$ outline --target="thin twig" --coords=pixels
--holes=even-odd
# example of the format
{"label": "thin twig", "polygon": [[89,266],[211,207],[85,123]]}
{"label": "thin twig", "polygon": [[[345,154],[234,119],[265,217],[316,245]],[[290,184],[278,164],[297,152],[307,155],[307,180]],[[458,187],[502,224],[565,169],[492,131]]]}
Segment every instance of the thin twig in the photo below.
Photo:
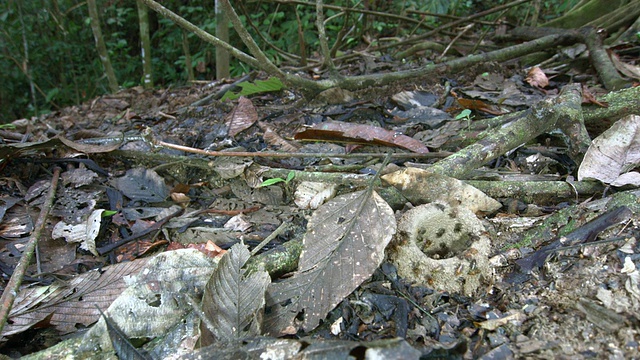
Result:
{"label": "thin twig", "polygon": [[442,53],[438,58],[438,61],[441,61],[447,53],[451,47],[455,44],[455,42],[469,30],[475,25],[471,23],[467,25],[466,25],[450,42]]}
{"label": "thin twig", "polygon": [[15,269],[0,298],[0,334],[6,324],[9,314],[29,265],[34,255],[38,240],[42,235],[46,223],[46,219],[53,206],[58,182],[61,169],[56,166],[54,169],[49,191],[43,204],[38,218],[33,231],[27,243],[22,256]]}
{"label": "thin twig", "polygon": [[[428,39],[432,37],[436,34],[448,29],[452,28],[460,24],[473,21],[476,19],[489,15],[496,12],[526,3],[532,0],[517,0],[510,3],[502,5],[477,13],[473,15],[456,20],[442,25],[423,34],[403,40],[398,42],[382,45],[369,49],[370,52],[380,51],[392,48],[415,43],[425,39]],[[347,60],[356,56],[356,54],[346,54],[333,60],[337,62]]]}
{"label": "thin twig", "polygon": [[[323,4],[323,8],[343,12],[351,12],[358,13],[380,17],[399,20],[411,23],[415,23],[427,28],[432,28],[427,24],[423,24],[421,20],[415,19],[409,17],[388,12],[382,12],[365,9],[327,4]],[[313,2],[294,0],[270,0],[269,2],[280,3],[290,5],[292,4],[313,7],[317,6]],[[428,13],[431,16],[448,17],[447,15],[443,15]]]}
{"label": "thin twig", "polygon": [[286,222],[283,222],[279,227],[268,236],[259,244],[251,251],[251,256],[255,255],[265,246],[288,228],[290,224]]}
{"label": "thin twig", "polygon": [[[304,158],[317,157],[340,158],[384,157],[387,155],[384,153],[354,153],[350,154],[326,153],[299,153],[277,152],[244,152],[210,151],[170,143],[159,140],[154,137],[149,128],[145,128],[143,135],[144,140],[154,148],[168,148],[201,155],[216,157],[254,157],[277,158]],[[442,158],[451,155],[451,153],[445,152],[440,152],[436,153],[400,153],[392,154],[391,158],[395,159],[400,158]]]}
{"label": "thin twig", "polygon": [[242,23],[235,10],[231,5],[228,0],[221,0],[222,7],[227,17],[233,26],[235,30],[243,42],[247,47],[251,53],[259,63],[259,68],[264,69],[266,72],[284,80],[284,74],[266,55],[259,47],[255,41],[251,36]]}
{"label": "thin twig", "polygon": [[206,42],[213,45],[221,47],[228,51],[233,56],[242,61],[259,69],[269,72],[271,69],[267,67],[257,59],[247,54],[201,29],[192,23],[166,8],[155,1],[151,0],[141,0],[151,9],[166,17],[182,28],[194,34]]}
{"label": "thin twig", "polygon": [[[288,61],[295,62],[299,62],[305,58],[307,58],[286,51],[278,47],[274,44],[274,40],[266,37],[259,29],[251,19],[248,12],[245,7],[243,2],[238,4],[238,5],[245,16],[248,25],[253,29],[256,34],[264,44],[278,53],[282,56]],[[314,65],[316,65],[317,61],[314,61]]]}

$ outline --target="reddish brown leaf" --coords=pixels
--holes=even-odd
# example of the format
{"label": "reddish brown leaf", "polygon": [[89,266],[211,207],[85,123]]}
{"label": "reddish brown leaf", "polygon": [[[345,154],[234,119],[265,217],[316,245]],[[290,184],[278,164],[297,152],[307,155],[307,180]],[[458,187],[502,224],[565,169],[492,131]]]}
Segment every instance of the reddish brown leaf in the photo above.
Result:
{"label": "reddish brown leaf", "polygon": [[159,247],[167,244],[169,242],[166,240],[159,240],[154,242],[147,240],[143,239],[126,244],[115,250],[114,252],[116,255],[116,261],[121,262],[132,261],[141,257],[144,255],[156,250]]}
{"label": "reddish brown leaf", "polygon": [[250,99],[243,97],[239,97],[238,104],[236,107],[229,115],[227,119],[227,124],[229,128],[229,136],[233,137],[244,130],[252,126],[258,119],[258,114]]}
{"label": "reddish brown leaf", "polygon": [[608,107],[608,103],[599,101],[594,94],[590,91],[588,87],[583,84],[582,85],[582,103],[585,104],[595,104],[606,108]]}
{"label": "reddish brown leaf", "polygon": [[458,103],[465,109],[481,111],[489,114],[496,115],[501,115],[504,113],[500,109],[492,105],[480,100],[457,98]]}
{"label": "reddish brown leaf", "polygon": [[263,140],[268,144],[279,148],[284,151],[289,152],[295,152],[299,150],[299,146],[296,144],[288,141],[283,138],[275,131],[268,125],[264,122],[258,121],[258,125],[260,129],[264,131]]}
{"label": "reddish brown leaf", "polygon": [[193,243],[186,245],[186,246],[176,242],[172,242],[166,250],[171,250],[187,248],[195,249],[212,258],[221,256],[228,251],[221,248],[210,240],[206,243]]}
{"label": "reddish brown leaf", "polygon": [[390,146],[400,147],[418,153],[428,153],[429,151],[427,147],[419,141],[405,135],[374,126],[348,123],[336,121],[328,121],[317,125],[295,134],[294,139],[300,140],[324,141],[371,145]]}
{"label": "reddish brown leaf", "polygon": [[173,187],[170,192],[173,193],[183,193],[185,194],[189,192],[190,190],[191,189],[189,184],[179,183]]}

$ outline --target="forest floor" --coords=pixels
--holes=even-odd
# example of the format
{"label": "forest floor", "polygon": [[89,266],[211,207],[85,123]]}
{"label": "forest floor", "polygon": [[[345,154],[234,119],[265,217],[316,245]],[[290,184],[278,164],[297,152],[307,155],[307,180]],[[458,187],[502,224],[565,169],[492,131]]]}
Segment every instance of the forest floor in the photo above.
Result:
{"label": "forest floor", "polygon": [[[355,288],[342,299],[325,300],[333,306],[317,325],[299,316],[286,331],[270,335],[297,345],[298,354],[314,349],[316,355],[364,358],[365,351],[392,349],[397,358],[586,358],[636,358],[640,348],[638,329],[640,313],[638,225],[637,192],[608,189],[566,198],[526,196],[494,197],[501,207],[478,211],[458,210],[449,203],[432,207],[391,192],[388,180],[373,186],[393,212],[368,214],[367,199],[355,218],[340,218],[352,226],[346,230],[332,223],[318,227],[316,212],[336,216],[322,206],[367,189],[388,151],[407,154],[405,158],[392,158],[382,173],[389,174],[406,167],[422,169],[472,142],[476,125],[496,115],[532,107],[555,95],[569,80],[561,73],[544,91],[527,84],[524,69],[488,63],[448,77],[328,97],[304,103],[298,94],[285,90],[222,102],[216,99],[198,106],[191,104],[220,89],[221,84],[150,90],[130,89],[33,119],[16,121],[17,128],[1,132],[6,146],[23,143],[22,148],[5,147],[0,192],[4,203],[0,217],[0,260],[5,274],[0,280],[4,289],[45,200],[54,165],[62,168],[54,204],[39,242],[38,268],[31,266],[21,292],[61,286],[83,294],[82,303],[72,295],[19,296],[5,330],[1,353],[13,357],[43,350],[69,337],[80,336],[101,317],[94,304],[105,311],[120,293],[107,286],[139,270],[117,273],[103,287],[83,288],[73,281],[97,268],[104,274],[115,264],[132,263],[180,248],[195,248],[215,258],[242,240],[251,249],[278,229],[279,233],[258,254],[281,250],[288,241],[332,238],[334,231],[357,232],[363,240],[369,236],[389,245],[361,259],[341,247],[333,249],[345,258],[376,262],[373,274],[364,279],[330,279],[328,287],[351,281]],[[509,180],[564,181],[577,170],[566,158],[562,137],[544,134],[487,164],[464,180],[503,181]],[[598,216],[618,209],[621,204],[628,211],[581,239],[592,243],[554,250],[543,264],[523,272],[514,261],[581,228]],[[156,148],[142,134],[149,129],[157,141],[211,151],[309,153],[309,157],[208,156],[165,147]],[[470,116],[454,119],[463,109],[452,95],[454,91],[458,97],[485,101],[493,114],[474,110]],[[116,211],[91,230],[88,224],[76,238],[82,245],[71,241],[73,225],[83,224],[98,209]],[[431,262],[424,263],[402,254],[401,245],[415,240]],[[197,336],[184,336],[173,348],[174,355],[191,356]],[[441,218],[417,215],[418,207],[448,215]],[[422,147],[400,143],[401,134],[429,148],[428,155]],[[597,94],[596,80],[587,72],[583,81]],[[139,234],[133,241],[112,250],[108,245]],[[315,189],[308,180],[320,178],[315,184],[336,181],[327,188]],[[60,135],[79,146],[48,142]],[[316,124],[337,121],[340,128],[322,129]],[[152,349],[152,340],[143,346],[152,353],[166,355],[171,352]],[[86,139],[109,138],[118,143],[88,143]],[[398,66],[376,58],[376,69]],[[431,179],[402,186],[431,187]],[[281,178],[269,186],[257,186],[269,178]],[[454,232],[454,243],[437,242]],[[246,354],[259,354],[248,348],[252,341],[244,341]],[[319,249],[303,248],[303,257]],[[446,192],[458,185],[447,185],[437,191]],[[335,241],[355,241],[342,234]],[[329,350],[328,340],[342,340]],[[271,271],[272,282],[284,275]],[[604,129],[590,129],[594,138]],[[353,158],[326,155],[357,154]],[[357,269],[342,275],[357,277]],[[92,230],[94,244],[86,243]],[[385,231],[378,222],[390,222]],[[422,231],[415,239],[409,234]]]}

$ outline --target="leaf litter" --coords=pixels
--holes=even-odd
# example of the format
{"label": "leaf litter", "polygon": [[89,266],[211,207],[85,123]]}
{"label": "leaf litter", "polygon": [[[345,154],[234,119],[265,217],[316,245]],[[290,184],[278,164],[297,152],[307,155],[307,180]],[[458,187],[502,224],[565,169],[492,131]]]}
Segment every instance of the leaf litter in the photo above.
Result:
{"label": "leaf litter", "polygon": [[[90,325],[101,317],[92,304],[101,301],[106,314],[131,341],[156,337],[156,342],[145,345],[157,358],[169,354],[193,355],[201,326],[189,302],[200,302],[207,290],[219,294],[201,304],[206,312],[220,305],[225,297],[236,301],[208,317],[213,321],[218,314],[237,320],[213,327],[214,331],[230,330],[226,335],[293,334],[320,338],[372,340],[401,335],[404,340],[365,342],[243,338],[237,350],[257,356],[268,347],[296,357],[313,352],[343,355],[363,345],[374,352],[386,347],[415,359],[422,353],[472,356],[495,353],[544,356],[560,352],[567,356],[591,352],[629,353],[638,339],[633,327],[638,317],[638,275],[631,259],[637,253],[635,193],[621,193],[604,201],[525,203],[516,198],[499,198],[502,210],[480,226],[462,224],[476,215],[454,207],[477,195],[455,179],[440,182],[438,178],[419,175],[403,184],[362,191],[363,183],[348,175],[318,203],[326,202],[314,211],[287,207],[304,179],[304,166],[310,169],[371,171],[379,161],[364,161],[343,156],[346,152],[381,151],[373,145],[389,145],[397,133],[417,140],[436,139],[428,145],[444,151],[454,151],[465,144],[460,134],[486,129],[491,119],[455,122],[447,113],[421,109],[411,116],[394,116],[393,105],[342,104],[333,97],[333,106],[280,113],[264,106],[281,100],[270,94],[242,100],[249,111],[225,102],[199,110],[191,109],[175,118],[160,115],[153,93],[122,92],[121,98],[141,96],[136,115],[117,125],[123,133],[137,129],[139,118],[168,140],[207,149],[230,150],[229,135],[245,151],[264,151],[263,145],[290,149],[322,149],[322,143],[303,146],[291,139],[308,125],[344,119],[359,125],[352,137],[334,139],[358,142],[357,146],[331,145],[332,156],[319,160],[309,156],[282,160],[224,161],[189,157],[165,149],[140,161],[112,151],[135,142],[148,151],[150,144],[120,136],[110,145],[88,145],[73,137],[85,125],[77,108],[42,119],[56,127],[58,116],[78,116],[63,138],[47,139],[45,131],[35,127],[37,142],[2,146],[1,159],[25,159],[24,164],[11,166],[31,175],[20,178],[27,186],[6,180],[1,184],[10,196],[3,203],[2,234],[17,234],[0,255],[6,274],[20,254],[20,237],[29,232],[24,215],[33,223],[28,207],[39,206],[48,187],[29,170],[34,156],[55,148],[60,155],[87,154],[91,162],[64,160],[66,181],[53,217],[76,223],[86,222],[91,213],[104,209],[121,211],[111,219],[105,219],[97,240],[104,244],[134,236],[136,220],[145,219],[148,239],[161,238],[172,246],[181,237],[181,246],[194,247],[196,238],[216,251],[177,250],[164,252],[146,261],[111,265],[80,250],[71,265],[83,268],[92,259],[104,267],[78,275],[74,269],[65,281],[43,274],[50,283],[25,288],[12,321],[21,326],[17,334],[38,325],[50,324],[62,333],[75,331],[76,324]],[[242,268],[247,254],[233,249],[224,255],[234,266],[219,266],[220,247],[238,249],[240,241],[255,247],[284,222],[295,225],[271,243],[264,254],[280,254],[286,243],[301,241],[302,255],[287,266],[289,277],[278,278],[264,290],[267,277],[259,270],[250,275]],[[499,113],[529,104],[542,94],[527,88],[519,77],[489,73],[491,79],[477,80],[481,86],[459,92],[467,96],[479,94],[484,101],[463,101],[479,119],[481,112]],[[480,251],[485,256],[488,236],[492,241],[492,256],[517,243],[519,254],[553,247],[554,252],[530,281],[502,277],[514,269],[488,268],[478,263]],[[589,222],[596,214],[628,203],[634,215],[626,225],[608,224],[620,235],[617,240],[606,230],[597,230],[613,242],[573,250],[560,247],[562,237]],[[549,151],[536,166],[525,167],[531,147],[528,143],[475,174],[476,179],[499,179],[506,173],[523,176],[521,169],[535,169],[537,175],[567,174],[566,163]],[[411,266],[394,273],[383,256],[415,238],[430,257],[429,274],[448,273],[449,281],[417,277],[413,285],[406,284]],[[112,347],[103,324],[105,317],[86,334],[87,346]],[[262,177],[284,177],[294,169],[297,174],[293,181],[257,189]],[[243,303],[239,284],[255,275],[263,280]],[[423,201],[439,217],[410,215],[395,232],[396,214],[421,214]],[[524,215],[542,219],[532,231],[514,231]],[[145,252],[140,241],[117,254],[135,257]],[[44,263],[54,269],[64,269],[63,259],[49,253]],[[169,188],[188,183],[180,200],[170,198]],[[240,213],[244,226],[229,231],[223,226]],[[371,143],[357,132],[373,130],[384,140]],[[558,346],[557,339],[579,339],[589,339],[589,350],[579,342]],[[169,206],[185,207],[185,214],[167,220]],[[258,129],[269,133],[270,143],[257,142]],[[455,101],[445,90],[432,86],[433,94]],[[616,176],[634,167],[628,156]],[[125,277],[119,267],[141,265]],[[44,239],[41,249],[51,250],[55,239]],[[444,233],[461,235],[451,243],[444,240]],[[430,91],[400,89],[419,97]],[[422,112],[437,115],[437,121],[427,122]],[[214,285],[214,272],[229,285]],[[77,251],[76,245],[60,244],[68,253]],[[414,258],[400,256],[394,255],[403,266]],[[405,109],[432,106],[415,101]],[[489,196],[486,205],[462,205],[496,208]],[[130,106],[126,101],[114,98],[123,110]],[[20,317],[26,311],[38,315],[28,319]],[[563,214],[561,219],[545,215],[552,212]],[[169,114],[180,106],[168,103]],[[363,94],[349,93],[349,102]],[[549,135],[546,146],[559,139]],[[283,167],[284,175],[276,174],[275,167]]]}

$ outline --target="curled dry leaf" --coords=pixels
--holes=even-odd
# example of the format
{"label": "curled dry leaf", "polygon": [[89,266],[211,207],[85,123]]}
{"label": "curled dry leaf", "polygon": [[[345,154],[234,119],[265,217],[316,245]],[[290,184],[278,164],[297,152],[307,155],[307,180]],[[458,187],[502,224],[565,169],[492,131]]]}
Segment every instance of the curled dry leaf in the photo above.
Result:
{"label": "curled dry leaf", "polygon": [[425,170],[416,168],[407,168],[392,173],[381,176],[381,179],[398,189],[412,204],[417,205],[423,204],[440,200],[454,206],[462,206],[467,208],[476,213],[481,212],[486,213],[490,213],[500,208],[501,204],[478,189],[459,180]]}
{"label": "curled dry leaf", "polygon": [[173,201],[177,204],[181,205],[182,206],[187,206],[188,204],[191,200],[186,194],[177,192],[173,192],[170,196]]}
{"label": "curled dry leaf", "polygon": [[310,182],[301,182],[296,189],[294,201],[297,206],[302,209],[316,209],[327,200],[335,196],[337,189],[337,185],[328,183]]}
{"label": "curled dry leaf", "polygon": [[640,115],[630,115],[618,121],[594,140],[587,151],[578,171],[578,181],[589,178],[599,180],[606,184],[621,186],[629,184],[640,185],[638,173],[629,171],[640,164]]}
{"label": "curled dry leaf", "polygon": [[585,104],[593,104],[606,108],[608,107],[608,103],[604,101],[599,101],[596,97],[591,91],[585,84],[582,84],[582,103]]}
{"label": "curled dry leaf", "polygon": [[546,87],[550,84],[546,75],[540,68],[536,66],[530,69],[525,80],[528,83],[532,86],[541,89]]}

